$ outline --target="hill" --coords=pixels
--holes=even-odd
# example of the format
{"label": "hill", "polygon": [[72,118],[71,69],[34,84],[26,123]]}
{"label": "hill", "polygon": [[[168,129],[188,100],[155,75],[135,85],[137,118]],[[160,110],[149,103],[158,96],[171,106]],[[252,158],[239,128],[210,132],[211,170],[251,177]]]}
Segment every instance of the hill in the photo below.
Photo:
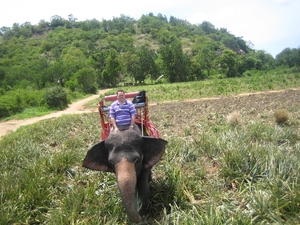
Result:
{"label": "hill", "polygon": [[237,37],[223,28],[218,29],[208,21],[204,21],[200,24],[192,24],[184,20],[172,16],[168,18],[160,14],[156,15],[150,14],[141,16],[138,20],[122,15],[111,20],[90,20],[77,22],[72,15],[65,19],[57,15],[52,17],[50,22],[42,20],[36,25],[32,25],[28,22],[20,25],[16,23],[11,27],[1,27],[0,35],[0,119],[33,107],[48,108],[65,108],[69,102],[84,94],[95,94],[98,89],[129,85],[151,84],[159,82],[170,83],[260,75],[270,72],[283,73],[299,73],[300,61],[300,49],[284,49],[275,59],[269,54],[261,50],[256,50],[241,37]]}
{"label": "hill", "polygon": [[154,81],[163,73],[167,82],[188,81],[206,79],[212,76],[225,76],[229,77],[240,76],[247,71],[254,70],[262,70],[274,68],[275,62],[271,55],[260,50],[254,50],[251,44],[244,41],[242,37],[236,37],[224,28],[216,29],[214,25],[207,21],[197,24],[193,24],[175,17],[166,18],[160,14],[156,16],[150,13],[149,15],[144,15],[138,20],[122,15],[120,17],[102,21],[92,20],[78,22],[70,15],[67,20],[59,16],[53,16],[49,22],[42,20],[36,25],[32,25],[28,22],[20,25],[16,23],[11,27],[1,27],[1,33],[0,52],[1,56],[0,63],[0,72],[1,88],[14,87],[20,87],[25,88],[29,86],[40,89],[44,88],[54,83],[63,82],[65,86],[73,90],[79,90],[89,93],[95,92],[99,86],[115,86],[122,82],[143,82],[147,79]]}

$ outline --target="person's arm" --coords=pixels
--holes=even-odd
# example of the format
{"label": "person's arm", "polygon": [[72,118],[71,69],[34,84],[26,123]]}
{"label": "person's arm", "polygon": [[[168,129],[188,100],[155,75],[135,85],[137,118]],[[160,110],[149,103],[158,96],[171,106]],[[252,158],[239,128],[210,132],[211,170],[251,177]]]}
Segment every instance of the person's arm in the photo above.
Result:
{"label": "person's arm", "polygon": [[128,102],[131,116],[131,120],[129,129],[133,130],[135,123],[135,121],[137,113],[136,109],[133,103],[132,102]]}
{"label": "person's arm", "polygon": [[110,122],[113,127],[114,132],[115,131],[118,131],[118,128],[116,124],[115,116],[116,116],[114,108],[114,103],[111,104],[109,115],[110,117]]}
{"label": "person's arm", "polygon": [[113,127],[114,132],[115,131],[118,131],[118,128],[116,124],[115,117],[114,119],[112,116],[110,120]]}
{"label": "person's arm", "polygon": [[135,122],[136,116],[134,115],[132,115],[131,118],[130,128],[129,129],[133,130]]}

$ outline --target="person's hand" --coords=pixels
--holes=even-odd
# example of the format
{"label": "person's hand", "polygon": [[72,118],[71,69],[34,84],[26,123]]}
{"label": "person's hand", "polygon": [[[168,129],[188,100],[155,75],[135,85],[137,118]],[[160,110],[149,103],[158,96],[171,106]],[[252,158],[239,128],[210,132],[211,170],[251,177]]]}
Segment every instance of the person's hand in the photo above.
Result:
{"label": "person's hand", "polygon": [[131,125],[129,128],[129,130],[133,130],[133,126]]}

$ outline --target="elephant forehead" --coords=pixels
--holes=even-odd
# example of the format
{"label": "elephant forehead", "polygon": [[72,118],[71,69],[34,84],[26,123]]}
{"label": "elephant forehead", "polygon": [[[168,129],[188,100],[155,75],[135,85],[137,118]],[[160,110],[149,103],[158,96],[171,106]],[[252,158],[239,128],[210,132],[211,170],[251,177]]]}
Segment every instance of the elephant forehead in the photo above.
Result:
{"label": "elephant forehead", "polygon": [[122,131],[124,132],[120,132],[114,133],[108,136],[108,137],[105,141],[105,143],[106,147],[110,148],[114,146],[131,146],[135,147],[138,146],[142,146],[143,142],[143,140],[141,136],[139,135],[134,131]]}

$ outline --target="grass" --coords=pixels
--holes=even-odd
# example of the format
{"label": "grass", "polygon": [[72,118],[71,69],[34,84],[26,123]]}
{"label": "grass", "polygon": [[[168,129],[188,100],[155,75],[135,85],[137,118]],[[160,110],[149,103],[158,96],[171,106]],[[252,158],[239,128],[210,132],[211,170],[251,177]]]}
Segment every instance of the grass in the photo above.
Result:
{"label": "grass", "polygon": [[[38,117],[46,115],[56,111],[58,111],[54,109],[50,109],[49,107],[45,106],[39,106],[35,107],[25,108],[26,109],[22,111],[24,112],[17,113],[8,117],[0,119],[0,121],[15,120],[20,120],[34,117]],[[88,97],[88,96],[81,93],[68,91],[68,101],[70,102],[74,102],[80,100],[81,98]]]}
{"label": "grass", "polygon": [[[125,87],[120,87],[112,89],[104,94],[106,95],[115,94],[118,89],[123,88],[127,92],[134,92],[142,90],[146,90],[150,103],[162,103],[166,101],[180,101],[188,99],[195,99],[211,97],[224,96],[253,92],[276,90],[299,87],[300,85],[300,78],[299,74],[288,73],[279,75],[275,73],[271,74],[268,74],[264,76],[259,76],[223,79],[217,79],[201,81],[169,84],[144,85]],[[44,107],[28,108],[23,112],[4,119],[2,120],[18,119],[22,119],[45,115],[54,112]],[[97,102],[105,95],[100,95],[98,99],[92,100],[85,105],[85,108],[90,108],[97,107]],[[77,100],[81,97],[87,97],[85,96],[81,96],[77,93],[70,92],[69,95],[72,102]]]}
{"label": "grass", "polygon": [[7,117],[2,121],[15,120],[19,120],[28,118],[37,117],[43,116],[48,114],[54,112],[54,110],[52,110],[46,107],[32,107],[34,108],[29,108],[24,110],[23,112],[15,114],[9,117]]}
{"label": "grass", "polygon": [[[258,224],[299,224],[300,182],[299,176],[300,160],[300,133],[299,124],[292,118],[300,118],[300,110],[295,108],[290,117],[291,122],[281,125],[277,124],[272,114],[251,118],[243,117],[240,126],[233,126],[216,112],[212,114],[205,114],[202,118],[190,117],[190,126],[181,128],[175,122],[181,116],[172,110],[163,112],[158,116],[152,117],[164,139],[169,141],[164,158],[153,168],[153,181],[150,185],[150,214],[146,224]],[[0,181],[0,224],[131,224],[127,217],[121,202],[114,174],[87,170],[80,165],[89,147],[98,141],[100,136],[99,117],[97,113],[75,115],[67,115],[54,119],[42,121],[32,125],[22,127],[0,140]],[[191,98],[199,98],[199,90],[212,90],[200,96],[219,96],[218,90],[229,90],[228,83],[237,83],[229,89],[247,93],[251,88],[245,88],[246,84],[239,80],[230,79],[217,82],[207,81],[199,88],[200,82],[181,84],[145,86],[154,99],[160,100],[158,93],[164,96],[164,100],[179,100],[185,94]],[[170,95],[171,90],[181,93],[174,97]],[[278,84],[274,81],[273,87],[284,88]],[[255,87],[249,82],[249,87]]]}
{"label": "grass", "polygon": [[[104,94],[109,95],[115,94],[117,90],[122,89],[126,92],[134,92],[144,90],[147,92],[150,104],[157,104],[164,103],[167,101],[174,102],[191,99],[196,99],[213,97],[224,96],[229,96],[251,92],[252,93],[263,91],[279,90],[291,88],[298,88],[300,85],[300,78],[299,74],[279,74],[281,75],[275,74],[267,74],[266,76],[244,77],[239,78],[206,80],[202,81],[169,84],[143,85],[124,87],[120,87],[114,88]],[[105,96],[100,94],[99,99],[92,100],[85,105],[85,108],[89,108],[96,107],[99,100]]]}
{"label": "grass", "polygon": [[[228,96],[245,93],[285,89],[299,87],[300,83],[299,74],[268,74],[264,76],[243,77],[239,78],[221,79],[206,80],[202,81],[168,84],[146,85],[123,87],[126,92],[131,92],[141,90],[146,90],[148,96],[151,102],[149,103],[160,103],[166,101],[178,101],[188,99],[194,99],[221,96]],[[118,88],[120,87],[110,90],[106,95],[115,94]]]}

